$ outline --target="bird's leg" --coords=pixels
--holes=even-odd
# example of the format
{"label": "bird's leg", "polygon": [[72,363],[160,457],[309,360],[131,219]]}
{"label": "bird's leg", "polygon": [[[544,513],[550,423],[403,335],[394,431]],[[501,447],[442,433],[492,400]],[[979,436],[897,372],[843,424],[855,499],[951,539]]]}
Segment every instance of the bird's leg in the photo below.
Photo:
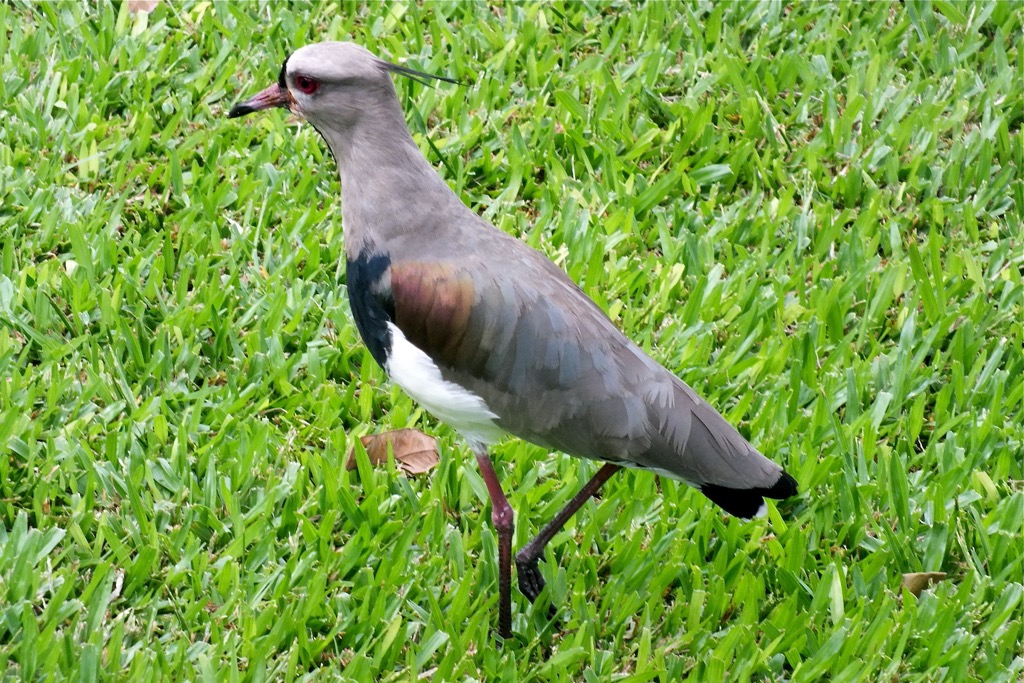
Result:
{"label": "bird's leg", "polygon": [[[518,552],[515,558],[520,591],[533,603],[541,592],[545,584],[538,567],[538,560],[542,555],[545,547],[568,520],[588,499],[596,494],[607,480],[622,467],[612,463],[605,463],[571,500],[537,535]],[[554,608],[551,608],[551,616],[554,616]]]}
{"label": "bird's leg", "polygon": [[474,449],[480,470],[488,490],[492,505],[491,518],[498,537],[499,571],[499,635],[504,638],[511,638],[511,549],[514,526],[514,513],[502,489],[488,453],[482,449]]}

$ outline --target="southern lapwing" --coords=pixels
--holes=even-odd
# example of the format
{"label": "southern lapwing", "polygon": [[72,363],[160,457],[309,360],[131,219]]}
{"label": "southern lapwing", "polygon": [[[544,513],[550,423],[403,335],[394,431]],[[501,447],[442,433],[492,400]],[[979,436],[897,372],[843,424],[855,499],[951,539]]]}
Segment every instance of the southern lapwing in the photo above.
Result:
{"label": "southern lapwing", "polygon": [[624,336],[594,302],[544,255],[492,226],[464,205],[421,153],[408,130],[390,74],[397,72],[417,79],[438,78],[384,61],[354,43],[328,42],[301,47],[285,60],[277,82],[229,111],[231,118],[274,107],[286,108],[311,123],[328,144],[340,172],[348,292],[354,321],[372,356],[395,383],[433,415],[462,433],[476,457],[492,503],[492,519],[499,542],[499,634],[511,636],[511,549],[514,517],[488,454],[488,446],[510,434],[552,450],[606,463],[567,506],[516,555],[520,590],[533,602],[545,585],[537,565],[547,543],[582,504],[622,467],[638,468],[690,484],[731,514],[749,518],[765,511],[764,497],[783,499],[797,494],[796,480],[754,448],[708,403]]}

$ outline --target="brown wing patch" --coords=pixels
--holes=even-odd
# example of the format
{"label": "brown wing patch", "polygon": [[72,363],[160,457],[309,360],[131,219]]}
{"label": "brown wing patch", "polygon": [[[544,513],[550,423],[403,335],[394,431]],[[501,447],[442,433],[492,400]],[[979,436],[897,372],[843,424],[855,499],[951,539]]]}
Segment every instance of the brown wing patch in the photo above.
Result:
{"label": "brown wing patch", "polygon": [[448,263],[403,262],[391,265],[391,286],[395,307],[395,324],[409,341],[435,359],[452,365],[461,342],[465,337],[475,296],[474,286],[469,274]]}

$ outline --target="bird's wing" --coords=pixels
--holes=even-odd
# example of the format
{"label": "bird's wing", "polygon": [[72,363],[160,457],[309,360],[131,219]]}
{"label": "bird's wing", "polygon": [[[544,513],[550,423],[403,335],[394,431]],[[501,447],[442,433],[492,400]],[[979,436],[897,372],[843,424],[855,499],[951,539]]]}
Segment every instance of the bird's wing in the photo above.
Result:
{"label": "bird's wing", "polygon": [[469,255],[456,259],[404,259],[390,263],[386,292],[378,288],[390,307],[388,314],[398,331],[437,366],[441,377],[481,398],[504,430],[535,443],[574,455],[650,469],[706,489],[767,491],[780,480],[782,469],[755,450],[734,428],[688,386],[659,365],[616,329],[604,313],[556,266],[538,253],[520,244],[507,251],[506,267],[497,269]]}
{"label": "bird's wing", "polygon": [[[532,250],[514,250],[504,268],[496,269],[469,256],[457,260],[407,259],[391,262],[388,294],[393,306],[393,322],[409,342],[422,351],[437,365],[443,377],[482,398],[504,429],[520,437],[585,457],[618,459],[610,440],[634,441],[645,431],[644,401],[627,389],[641,377],[628,378],[626,365],[615,356],[627,342],[604,315],[558,268]],[[633,372],[650,372],[640,362]]]}

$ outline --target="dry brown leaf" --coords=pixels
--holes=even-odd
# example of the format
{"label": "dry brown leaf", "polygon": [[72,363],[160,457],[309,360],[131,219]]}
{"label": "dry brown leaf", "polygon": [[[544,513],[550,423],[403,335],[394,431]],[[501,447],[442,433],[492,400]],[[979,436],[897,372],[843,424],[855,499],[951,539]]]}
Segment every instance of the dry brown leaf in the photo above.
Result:
{"label": "dry brown leaf", "polygon": [[[372,464],[378,465],[386,462],[389,445],[393,453],[397,466],[408,475],[424,473],[436,466],[440,462],[436,439],[416,429],[406,428],[362,437],[361,441]],[[356,467],[354,448],[349,455],[346,467],[350,470]]]}
{"label": "dry brown leaf", "polygon": [[127,0],[128,10],[131,13],[143,13],[147,14],[152,12],[156,8],[159,3],[159,0]]}
{"label": "dry brown leaf", "polygon": [[918,573],[907,573],[903,575],[902,586],[916,597],[920,596],[921,592],[927,588],[932,584],[945,579],[947,575],[945,572],[922,572]]}

